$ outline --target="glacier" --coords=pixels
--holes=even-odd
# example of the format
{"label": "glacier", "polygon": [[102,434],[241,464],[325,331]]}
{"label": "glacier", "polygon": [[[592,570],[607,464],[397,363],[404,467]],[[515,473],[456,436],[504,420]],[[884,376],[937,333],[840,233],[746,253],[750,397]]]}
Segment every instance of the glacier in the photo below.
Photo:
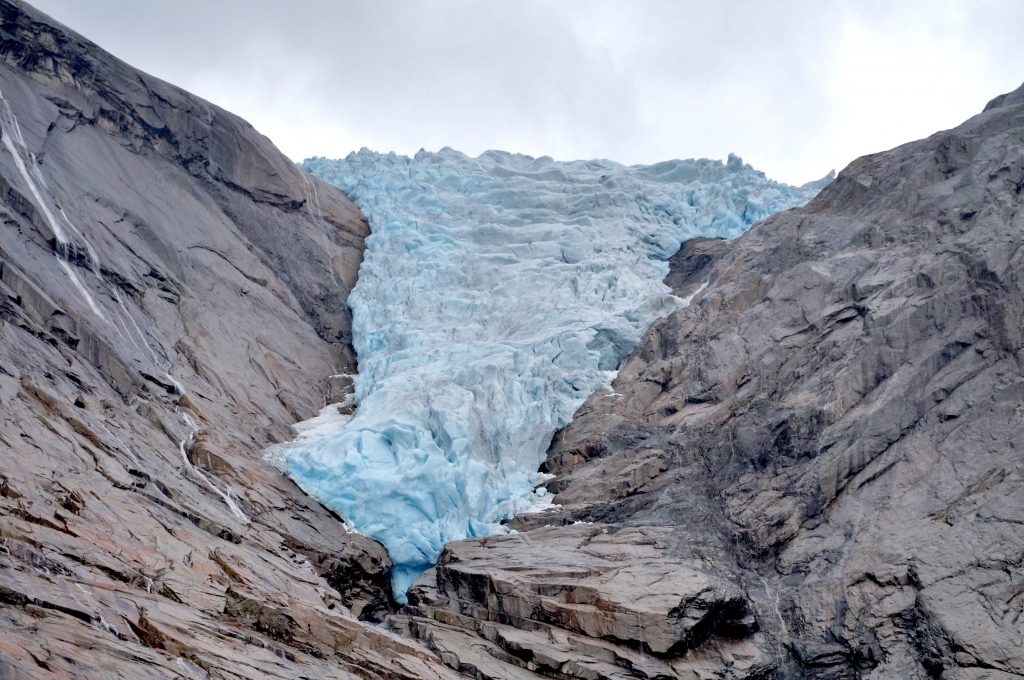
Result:
{"label": "glacier", "polygon": [[651,165],[626,166],[603,160],[564,162],[494,151],[473,158],[448,148],[411,157],[360,150],[339,161],[315,157],[304,162],[305,169],[347,192],[365,213],[371,228],[357,284],[349,298],[358,363],[352,416],[326,413],[302,427],[298,439],[275,450],[293,479],[361,532],[382,542],[394,562],[393,589],[401,602],[410,583],[438,559],[445,542],[506,531],[501,521],[549,501],[538,469],[553,436],[591,393],[609,384],[619,366],[654,320],[684,304],[663,283],[670,257],[686,239],[697,236],[735,237],[769,214],[808,202],[823,183],[798,188],[773,182],[732,154],[727,161],[677,160]]}

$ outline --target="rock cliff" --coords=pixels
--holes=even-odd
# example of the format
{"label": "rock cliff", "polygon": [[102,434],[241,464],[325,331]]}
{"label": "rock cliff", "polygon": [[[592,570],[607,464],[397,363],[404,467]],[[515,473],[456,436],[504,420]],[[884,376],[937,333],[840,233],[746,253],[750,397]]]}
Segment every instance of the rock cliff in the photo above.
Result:
{"label": "rock cliff", "polygon": [[287,426],[344,395],[354,368],[346,300],[360,261],[367,223],[344,195],[301,172],[243,120],[129,67],[23,3],[0,0],[0,637],[0,678],[903,678],[998,679],[1024,676],[1024,466],[1019,447],[1024,438],[1024,248],[1024,88],[993,100],[984,112],[953,130],[854,162],[810,205],[767,219],[736,240],[690,240],[672,260],[667,283],[692,304],[655,323],[609,390],[593,395],[554,440],[545,463],[559,508],[514,519],[516,534],[450,544],[399,611],[388,595],[390,561],[380,546],[354,533],[263,460],[263,448],[291,436]]}
{"label": "rock cliff", "polygon": [[1024,356],[1024,91],[1021,87],[953,130],[855,161],[809,205],[768,218],[734,241],[690,240],[674,258],[667,282],[693,303],[655,324],[607,391],[593,395],[556,439],[545,463],[560,509],[515,520],[516,535],[449,544],[435,571],[413,588],[411,609],[390,623],[436,649],[449,664],[476,678],[1007,678],[1024,676]]}
{"label": "rock cliff", "polygon": [[389,560],[380,545],[347,531],[343,524],[262,459],[263,447],[291,436],[288,426],[337,398],[354,368],[346,298],[355,278],[368,225],[353,204],[336,190],[303,173],[241,119],[126,65],[25,4],[3,1],[0,10],[0,514],[0,678],[450,677],[433,654],[356,618],[378,619],[389,607]]}

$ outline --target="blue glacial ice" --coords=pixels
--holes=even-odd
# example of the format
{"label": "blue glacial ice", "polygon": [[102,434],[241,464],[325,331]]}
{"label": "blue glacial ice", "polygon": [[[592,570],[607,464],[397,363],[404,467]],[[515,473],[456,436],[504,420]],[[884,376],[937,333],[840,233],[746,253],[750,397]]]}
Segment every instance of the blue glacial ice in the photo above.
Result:
{"label": "blue glacial ice", "polygon": [[357,530],[383,542],[395,564],[393,586],[400,602],[412,580],[436,561],[446,541],[504,532],[501,521],[545,501],[539,468],[551,439],[590,394],[605,385],[654,320],[683,304],[663,283],[668,257],[693,236],[735,237],[764,216],[807,202],[819,187],[800,189],[773,182],[732,155],[728,162],[689,160],[628,167],[607,161],[562,162],[492,151],[473,158],[446,148],[438,153],[419,152],[414,158],[361,151],[341,160],[309,159],[304,168],[349,193],[364,211],[373,229],[350,301],[358,362],[354,417],[322,416],[302,427],[299,439],[279,449],[290,475],[306,490],[346,518]]}

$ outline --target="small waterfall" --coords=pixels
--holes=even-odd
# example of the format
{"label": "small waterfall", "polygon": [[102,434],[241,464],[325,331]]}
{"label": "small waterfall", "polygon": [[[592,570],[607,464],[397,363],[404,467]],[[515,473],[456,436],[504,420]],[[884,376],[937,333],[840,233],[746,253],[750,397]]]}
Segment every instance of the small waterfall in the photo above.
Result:
{"label": "small waterfall", "polygon": [[[151,343],[130,312],[120,292],[103,280],[101,263],[97,252],[83,232],[54,200],[34,154],[28,149],[19,122],[8,101],[0,90],[0,142],[11,156],[20,176],[30,192],[33,204],[43,217],[52,234],[55,243],[54,253],[60,266],[86,305],[104,327],[111,330],[141,356],[148,356],[156,373],[163,375],[178,395],[186,394],[185,386],[171,375],[172,361],[158,344],[164,359],[159,358]],[[193,465],[187,455],[187,447],[200,429],[191,416],[177,407],[189,434],[177,444],[186,470],[198,479],[226,504],[233,515],[246,525],[250,521],[234,499],[230,486],[222,490],[206,475]],[[98,286],[118,304],[112,311],[106,310],[90,292],[75,270],[72,257],[74,252],[84,252],[95,275]],[[135,453],[122,444],[122,448],[132,461],[138,462]]]}
{"label": "small waterfall", "polygon": [[[36,207],[40,210],[50,229],[56,242],[55,253],[62,268],[81,296],[95,315],[104,321],[108,321],[104,313],[72,268],[70,262],[70,249],[72,245],[43,195],[45,183],[37,166],[36,158],[27,148],[17,119],[1,90],[0,93],[0,140],[11,155],[20,174],[32,195]],[[91,246],[86,246],[87,251],[94,255]]]}

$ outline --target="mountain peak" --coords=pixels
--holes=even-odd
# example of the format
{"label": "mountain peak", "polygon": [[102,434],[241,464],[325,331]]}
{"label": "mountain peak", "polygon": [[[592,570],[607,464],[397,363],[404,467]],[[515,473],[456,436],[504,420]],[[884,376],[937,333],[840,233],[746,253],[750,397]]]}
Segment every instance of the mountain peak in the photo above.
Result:
{"label": "mountain peak", "polygon": [[1011,92],[1000,95],[991,100],[985,107],[982,112],[987,112],[994,109],[1019,105],[1024,104],[1024,83],[1021,86]]}

